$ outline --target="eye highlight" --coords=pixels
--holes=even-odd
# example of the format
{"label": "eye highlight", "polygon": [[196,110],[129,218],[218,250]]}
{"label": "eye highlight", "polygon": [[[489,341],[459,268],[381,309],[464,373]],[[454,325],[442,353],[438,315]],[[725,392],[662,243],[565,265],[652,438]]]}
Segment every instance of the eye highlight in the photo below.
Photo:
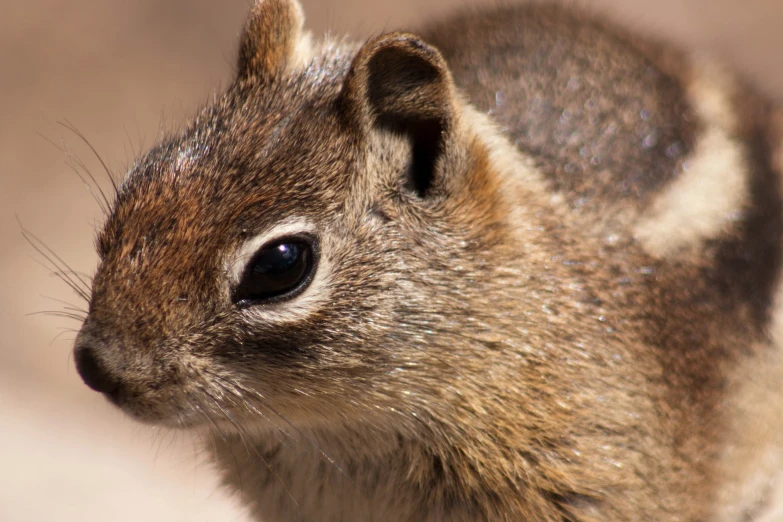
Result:
{"label": "eye highlight", "polygon": [[296,236],[275,240],[261,247],[252,257],[235,289],[232,301],[239,306],[247,306],[275,302],[291,298],[302,292],[312,280],[317,262],[317,249],[313,238],[302,236]]}

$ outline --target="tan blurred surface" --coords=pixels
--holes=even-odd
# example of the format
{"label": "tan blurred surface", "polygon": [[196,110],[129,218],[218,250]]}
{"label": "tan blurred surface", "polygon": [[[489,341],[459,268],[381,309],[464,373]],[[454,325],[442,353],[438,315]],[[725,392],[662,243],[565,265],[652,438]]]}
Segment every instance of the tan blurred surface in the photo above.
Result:
{"label": "tan blurred surface", "polygon": [[[137,151],[154,143],[163,122],[169,129],[185,119],[215,89],[229,82],[235,44],[248,4],[246,0],[136,0],[132,2],[117,0],[39,0],[27,3],[4,0],[0,17],[0,241],[0,424],[0,521],[179,521],[242,520],[241,510],[225,497],[186,433],[162,433],[127,420],[82,384],[72,365],[70,350],[78,323],[31,312],[64,309],[54,298],[84,305],[68,288],[37,263],[44,260],[23,240],[16,217],[78,271],[92,272],[96,258],[92,246],[95,224],[101,221],[101,212],[84,186],[68,166],[68,156],[57,147],[72,149],[106,188],[108,184],[99,163],[77,136],[57,123],[71,121],[119,176]],[[783,101],[783,0],[658,0],[593,0],[592,4],[647,30],[716,52],[744,71],[772,95]],[[405,0],[382,2],[351,0],[311,0],[304,3],[309,28],[318,36],[328,29],[362,38],[385,29],[413,26],[456,3],[447,1]]]}

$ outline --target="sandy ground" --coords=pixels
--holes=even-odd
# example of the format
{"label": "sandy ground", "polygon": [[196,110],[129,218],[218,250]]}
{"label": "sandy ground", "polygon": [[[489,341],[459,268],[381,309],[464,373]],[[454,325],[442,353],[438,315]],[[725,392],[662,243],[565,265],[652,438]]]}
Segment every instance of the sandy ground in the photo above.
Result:
{"label": "sandy ground", "polygon": [[[107,187],[98,161],[76,135],[60,124],[67,121],[81,131],[118,176],[136,153],[154,142],[163,126],[170,128],[182,121],[214,90],[229,81],[236,40],[248,5],[247,0],[79,0],[38,0],[31,2],[2,0],[0,27],[0,311],[0,433],[0,521],[186,521],[243,520],[242,511],[223,494],[186,433],[161,433],[126,420],[81,383],[69,355],[78,322],[31,313],[65,308],[57,299],[80,305],[78,298],[40,264],[44,260],[22,237],[17,219],[76,269],[90,274],[96,263],[91,241],[102,216],[91,195],[70,168],[68,155],[60,149],[72,150]],[[595,0],[592,4],[649,31],[719,53],[757,81],[767,91],[783,101],[783,0],[658,0],[652,10],[650,0]],[[353,0],[312,0],[304,2],[310,28],[318,35],[327,30],[363,37],[387,29],[410,27],[456,4],[447,1],[407,0],[380,2]]]}

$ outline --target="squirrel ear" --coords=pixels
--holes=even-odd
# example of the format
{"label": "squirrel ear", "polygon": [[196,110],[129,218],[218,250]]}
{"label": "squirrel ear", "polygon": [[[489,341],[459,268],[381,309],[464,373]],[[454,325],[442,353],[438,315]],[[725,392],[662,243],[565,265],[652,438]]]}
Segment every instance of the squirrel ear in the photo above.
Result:
{"label": "squirrel ear", "polygon": [[363,46],[353,61],[344,86],[342,96],[349,116],[361,129],[380,127],[409,137],[412,148],[412,162],[407,185],[422,198],[426,195],[433,182],[437,160],[443,151],[444,139],[451,129],[455,110],[455,88],[445,60],[436,49],[426,44],[414,35],[402,33],[392,33],[375,38]]}
{"label": "squirrel ear", "polygon": [[297,0],[256,0],[245,26],[241,39],[238,63],[238,75],[239,79],[255,76],[271,78],[281,71],[293,56],[300,39],[304,20],[303,12]]}

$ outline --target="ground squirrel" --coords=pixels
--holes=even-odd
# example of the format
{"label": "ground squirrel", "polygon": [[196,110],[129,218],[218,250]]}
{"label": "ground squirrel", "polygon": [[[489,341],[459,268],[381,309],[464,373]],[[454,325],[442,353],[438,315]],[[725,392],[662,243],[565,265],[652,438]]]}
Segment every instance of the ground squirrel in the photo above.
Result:
{"label": "ground squirrel", "polygon": [[715,62],[642,39],[565,7],[530,4],[465,13],[411,34],[391,32],[359,44],[333,39],[315,43],[302,29],[302,13],[295,0],[263,0],[254,6],[241,39],[236,80],[200,112],[186,130],[161,142],[131,166],[97,242],[100,258],[86,320],[76,340],[75,360],[82,379],[128,414],[150,424],[208,430],[210,451],[229,486],[259,520],[273,521],[741,521],[760,516],[777,477],[783,303],[779,280],[783,223],[780,182],[783,120],[777,108]]}

